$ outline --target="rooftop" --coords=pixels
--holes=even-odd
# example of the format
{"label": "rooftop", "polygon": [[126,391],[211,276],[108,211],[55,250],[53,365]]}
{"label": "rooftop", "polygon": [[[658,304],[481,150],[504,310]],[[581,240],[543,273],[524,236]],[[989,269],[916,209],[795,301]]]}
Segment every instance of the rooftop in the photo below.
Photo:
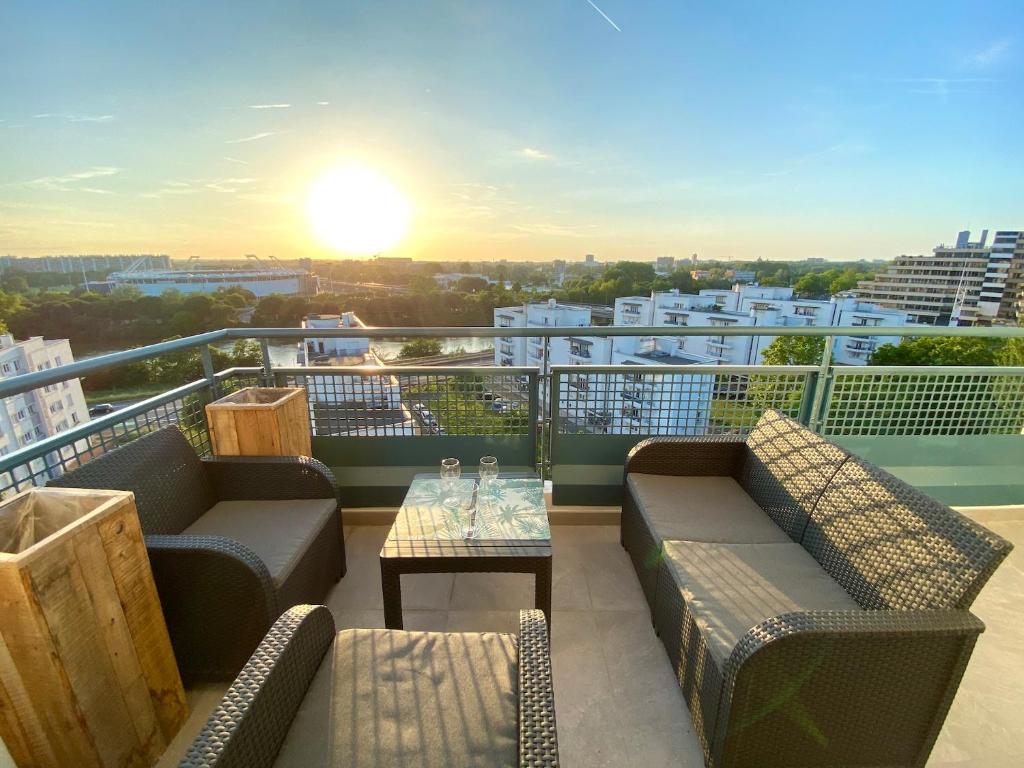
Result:
{"label": "rooftop", "polygon": [[[628,556],[619,544],[618,525],[556,525],[552,526],[553,578],[552,658],[560,755],[564,766],[625,766],[703,768],[702,751],[666,653],[651,626],[650,615]],[[1024,762],[1024,746],[1020,739],[1020,715],[1024,707],[1024,615],[1019,609],[1024,587],[1024,507],[966,509],[967,514],[1018,545],[987,585],[971,609],[987,624],[927,766],[931,768],[994,768]],[[421,574],[402,577],[407,629],[442,631],[515,631],[518,608],[533,604],[532,576],[520,574]],[[349,572],[326,599],[338,628],[385,626],[378,556],[388,525],[361,525],[345,528]],[[215,683],[188,690],[191,717],[158,766],[173,768],[226,688]],[[559,510],[562,519],[595,514],[593,508]],[[615,517],[615,508],[604,508],[599,512]],[[377,518],[386,523],[386,511]]]}

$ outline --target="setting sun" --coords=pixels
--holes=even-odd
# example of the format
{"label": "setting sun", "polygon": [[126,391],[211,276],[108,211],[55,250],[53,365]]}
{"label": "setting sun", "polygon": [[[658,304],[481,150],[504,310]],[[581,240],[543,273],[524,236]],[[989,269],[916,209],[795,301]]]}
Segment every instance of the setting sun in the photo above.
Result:
{"label": "setting sun", "polygon": [[312,230],[318,239],[335,250],[349,254],[366,255],[378,253],[393,247],[401,241],[407,231],[411,210],[409,202],[389,179],[374,169],[361,166],[348,166],[327,171],[312,183],[307,203],[307,212]]}

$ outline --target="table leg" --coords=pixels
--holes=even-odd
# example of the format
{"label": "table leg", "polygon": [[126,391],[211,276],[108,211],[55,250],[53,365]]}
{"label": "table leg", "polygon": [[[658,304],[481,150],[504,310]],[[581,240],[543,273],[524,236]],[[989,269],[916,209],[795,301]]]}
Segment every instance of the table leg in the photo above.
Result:
{"label": "table leg", "polygon": [[544,557],[539,559],[535,575],[535,607],[544,612],[549,634],[551,626],[552,582],[552,557]]}
{"label": "table leg", "polygon": [[385,627],[389,629],[403,629],[402,605],[400,573],[395,570],[381,558],[381,574],[385,621]]}

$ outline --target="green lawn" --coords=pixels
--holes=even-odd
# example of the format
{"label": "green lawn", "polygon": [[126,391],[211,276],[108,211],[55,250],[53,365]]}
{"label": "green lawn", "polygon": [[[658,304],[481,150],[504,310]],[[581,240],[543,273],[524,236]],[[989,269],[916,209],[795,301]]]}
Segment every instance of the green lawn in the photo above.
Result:
{"label": "green lawn", "polygon": [[84,393],[87,404],[91,406],[96,404],[126,400],[142,399],[160,394],[172,388],[164,384],[150,384],[131,388],[85,391]]}

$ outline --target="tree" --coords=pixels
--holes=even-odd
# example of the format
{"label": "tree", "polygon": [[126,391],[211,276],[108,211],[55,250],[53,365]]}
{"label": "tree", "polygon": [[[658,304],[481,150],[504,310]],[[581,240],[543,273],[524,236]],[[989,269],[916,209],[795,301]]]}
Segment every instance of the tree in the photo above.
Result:
{"label": "tree", "polygon": [[1002,346],[998,340],[972,337],[918,337],[904,338],[899,345],[886,344],[879,347],[871,357],[870,365],[949,366],[965,365],[970,366],[991,366],[997,364],[997,357]]}
{"label": "tree", "polygon": [[768,365],[815,365],[821,362],[825,344],[825,338],[812,336],[779,336],[763,352],[763,362]]}
{"label": "tree", "polygon": [[28,292],[29,286],[26,277],[22,271],[12,270],[5,273],[0,280],[0,286],[2,286],[3,290],[10,293],[21,294]]}
{"label": "tree", "polygon": [[441,342],[435,339],[422,338],[418,338],[407,341],[403,344],[399,353],[399,359],[408,359],[435,356],[441,354]]}
{"label": "tree", "polygon": [[1001,366],[1020,367],[1024,367],[1024,339],[1017,338],[1007,340],[996,355],[996,363]]}

